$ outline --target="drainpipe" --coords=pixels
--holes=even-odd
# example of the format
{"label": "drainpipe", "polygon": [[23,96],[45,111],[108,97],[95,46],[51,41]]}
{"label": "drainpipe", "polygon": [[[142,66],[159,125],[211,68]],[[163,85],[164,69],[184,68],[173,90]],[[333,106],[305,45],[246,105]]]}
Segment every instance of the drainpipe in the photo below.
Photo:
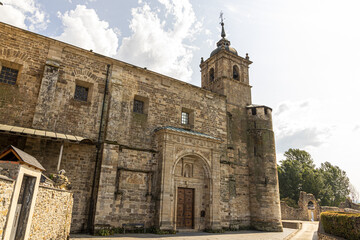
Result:
{"label": "drainpipe", "polygon": [[61,161],[62,159],[63,152],[64,142],[61,143],[61,144],[59,156],[57,168],[57,174],[59,174]]}
{"label": "drainpipe", "polygon": [[96,183],[96,179],[98,172],[98,167],[100,161],[101,163],[101,153],[102,145],[103,121],[106,102],[106,97],[108,93],[108,86],[110,70],[110,64],[108,64],[107,67],[106,79],[105,84],[104,94],[101,113],[99,130],[98,139],[96,146],[97,147],[96,156],[95,166],[92,184],[92,188],[91,192],[89,209],[88,226],[88,230],[89,232],[93,232],[93,225],[95,217],[96,199],[95,193]]}

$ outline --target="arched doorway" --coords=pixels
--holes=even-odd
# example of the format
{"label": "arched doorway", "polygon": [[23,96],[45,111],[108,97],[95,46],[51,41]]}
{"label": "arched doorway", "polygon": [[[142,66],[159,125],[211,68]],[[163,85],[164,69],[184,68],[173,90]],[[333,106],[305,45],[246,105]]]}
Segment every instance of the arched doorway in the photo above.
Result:
{"label": "arched doorway", "polygon": [[204,229],[210,226],[211,202],[210,204],[211,184],[211,176],[208,163],[202,158],[196,155],[188,155],[182,157],[176,161],[173,171],[173,193],[175,197],[174,205],[173,210],[174,208],[174,222],[177,229]]}
{"label": "arched doorway", "polygon": [[314,213],[315,207],[313,202],[311,201],[309,201],[307,207],[308,207],[308,211],[309,221],[314,221],[315,219]]}

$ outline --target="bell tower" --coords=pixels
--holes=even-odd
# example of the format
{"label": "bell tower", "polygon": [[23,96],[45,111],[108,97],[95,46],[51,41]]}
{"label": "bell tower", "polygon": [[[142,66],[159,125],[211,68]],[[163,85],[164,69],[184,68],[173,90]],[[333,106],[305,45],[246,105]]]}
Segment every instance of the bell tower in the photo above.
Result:
{"label": "bell tower", "polygon": [[222,14],[221,12],[221,25],[222,29],[221,34],[221,38],[217,43],[217,48],[211,52],[210,56],[205,62],[202,57],[200,65],[201,71],[201,82],[202,88],[227,96],[228,103],[232,103],[244,107],[251,104],[251,87],[249,84],[249,65],[252,63],[249,59],[248,53],[245,58],[239,56],[235,48],[231,47],[230,41],[224,37],[226,36]]}
{"label": "bell tower", "polygon": [[282,231],[280,205],[277,171],[274,135],[272,128],[271,108],[261,105],[252,105],[251,94],[251,87],[249,83],[249,66],[251,62],[248,55],[241,57],[226,38],[223,17],[221,12],[221,38],[217,43],[217,48],[211,52],[210,57],[204,61],[202,57],[200,65],[202,88],[226,96],[227,126],[227,140],[225,144],[223,153],[220,159],[221,167],[221,183],[222,189],[220,203],[225,214],[221,221],[233,229],[250,226],[259,230],[272,231]]}

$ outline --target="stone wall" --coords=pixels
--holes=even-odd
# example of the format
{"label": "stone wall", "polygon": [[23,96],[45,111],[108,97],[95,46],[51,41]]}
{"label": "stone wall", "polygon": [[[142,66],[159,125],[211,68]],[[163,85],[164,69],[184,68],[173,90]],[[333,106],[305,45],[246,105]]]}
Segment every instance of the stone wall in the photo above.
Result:
{"label": "stone wall", "polygon": [[[225,98],[195,86],[149,71],[131,66],[122,65],[117,62],[113,67],[110,89],[111,99],[107,127],[106,140],[134,148],[143,149],[154,149],[154,130],[159,127],[170,126],[182,128],[186,128],[213,136],[222,139],[226,137],[226,109]],[[145,104],[144,111],[142,114],[133,112],[134,99],[141,99]],[[182,111],[186,111],[190,113],[190,124],[186,125],[181,124],[181,115]]]}
{"label": "stone wall", "polygon": [[[298,208],[291,207],[286,204],[286,203],[282,201],[281,204],[281,214],[282,220],[299,220],[308,221],[312,219],[311,211],[316,222],[320,219],[320,212],[326,211],[327,210],[322,210],[327,208],[328,207],[323,207],[319,205],[314,195],[312,194],[301,191],[300,194],[298,202]],[[313,205],[314,206],[309,206],[310,201]]]}
{"label": "stone wall", "polygon": [[0,176],[0,240],[1,240],[3,239],[3,235],[5,228],[9,209],[12,197],[13,192],[14,184],[15,181],[9,178],[4,176]]}
{"label": "stone wall", "polygon": [[284,201],[281,201],[281,214],[282,220],[303,220],[308,221],[308,214],[306,208],[305,210],[301,208],[296,208],[288,206]]}
{"label": "stone wall", "polygon": [[19,76],[15,85],[5,84],[1,83],[0,92],[0,112],[6,112],[6,114],[0,114],[0,123],[15,125],[26,127],[31,127],[35,110],[38,95],[40,86],[40,78],[43,73],[44,64],[47,56],[50,42],[47,39],[39,37],[36,34],[27,32],[18,29],[5,24],[0,24],[0,63],[4,66],[9,66],[19,70]]}
{"label": "stone wall", "polygon": [[33,215],[29,239],[35,240],[44,239],[55,239],[64,240],[68,239],[70,231],[71,218],[73,202],[73,194],[68,191],[52,188],[40,186],[36,201],[34,213]]}
{"label": "stone wall", "polygon": [[353,203],[350,199],[346,199],[345,202],[340,203],[339,206],[341,208],[349,208],[353,209],[358,210],[360,211],[360,204]]}
{"label": "stone wall", "polygon": [[103,158],[101,170],[99,193],[97,199],[97,205],[95,227],[100,228],[103,226],[122,227],[122,224],[133,223],[144,223],[147,228],[154,225],[155,202],[153,200],[152,190],[157,187],[154,183],[154,176],[157,164],[156,156],[156,152],[141,151],[130,149],[122,149],[117,145],[105,144],[103,152]]}

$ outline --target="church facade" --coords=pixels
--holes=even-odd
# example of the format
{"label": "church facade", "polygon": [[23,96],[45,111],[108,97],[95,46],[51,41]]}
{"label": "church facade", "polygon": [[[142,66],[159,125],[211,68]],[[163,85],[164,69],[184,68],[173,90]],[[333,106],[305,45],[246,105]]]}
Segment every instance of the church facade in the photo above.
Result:
{"label": "church facade", "polygon": [[226,38],[223,26],[220,40],[208,59],[201,61],[201,87],[196,86],[114,59],[2,23],[0,23],[0,148],[12,145],[36,157],[46,170],[48,176],[64,168],[71,184],[74,198],[71,232],[81,232],[108,227],[121,227],[125,224],[141,224],[167,230],[188,229],[202,230],[209,229],[253,227],[264,231],[282,231],[274,136],[272,125],[271,108],[252,104],[249,80],[249,57],[240,57]]}

